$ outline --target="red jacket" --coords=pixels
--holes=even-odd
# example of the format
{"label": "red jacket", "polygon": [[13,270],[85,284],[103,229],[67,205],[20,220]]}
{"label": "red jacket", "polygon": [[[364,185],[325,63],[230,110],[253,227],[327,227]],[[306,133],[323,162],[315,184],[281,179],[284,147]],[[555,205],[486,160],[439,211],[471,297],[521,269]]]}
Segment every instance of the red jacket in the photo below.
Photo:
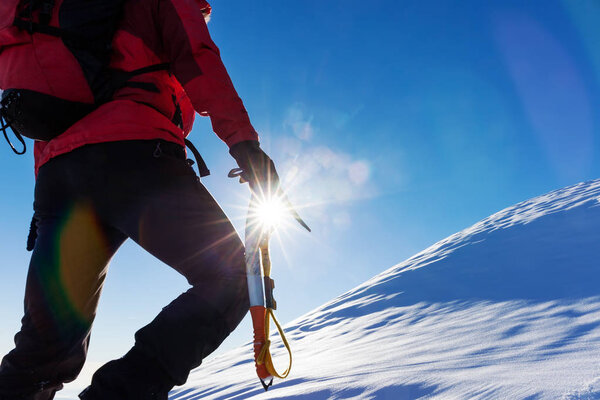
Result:
{"label": "red jacket", "polygon": [[[59,136],[49,142],[35,142],[36,170],[51,158],[87,144],[111,141],[146,139],[162,139],[181,144],[192,128],[195,111],[211,118],[213,129],[229,147],[243,140],[258,140],[257,134],[220,58],[219,51],[211,39],[205,21],[205,14],[210,13],[210,7],[205,0],[128,0],[125,5],[124,18],[114,38],[111,67],[129,71],[160,63],[170,63],[170,69],[136,76],[132,81],[151,82],[160,90],[156,93],[141,89],[126,87],[117,91],[112,101],[104,104]],[[0,0],[0,88],[19,88],[39,91],[72,101],[93,102],[93,96],[80,68],[72,55],[59,38],[37,33],[30,35],[12,26],[17,0]],[[175,112],[175,96],[182,111],[184,130],[179,128],[171,122]],[[50,25],[58,26],[58,10],[63,0],[57,0]]]}

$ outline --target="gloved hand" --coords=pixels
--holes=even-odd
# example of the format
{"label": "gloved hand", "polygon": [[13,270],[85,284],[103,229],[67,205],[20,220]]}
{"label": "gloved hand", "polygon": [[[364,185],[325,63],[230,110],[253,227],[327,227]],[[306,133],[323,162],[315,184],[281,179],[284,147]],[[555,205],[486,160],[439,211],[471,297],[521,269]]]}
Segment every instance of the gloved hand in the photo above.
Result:
{"label": "gloved hand", "polygon": [[243,171],[241,175],[242,180],[250,182],[251,191],[261,198],[268,198],[276,194],[279,189],[279,178],[273,162],[267,154],[261,149],[258,141],[244,141],[233,145],[230,149],[230,153],[234,158],[239,166]]}

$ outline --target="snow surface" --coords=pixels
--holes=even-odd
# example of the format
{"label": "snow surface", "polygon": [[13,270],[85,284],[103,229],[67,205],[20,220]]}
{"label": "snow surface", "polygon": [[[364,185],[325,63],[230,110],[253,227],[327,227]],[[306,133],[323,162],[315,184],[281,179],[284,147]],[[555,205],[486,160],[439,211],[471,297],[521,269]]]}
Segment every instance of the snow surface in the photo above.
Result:
{"label": "snow surface", "polygon": [[[549,193],[506,209],[434,245],[286,326],[286,331],[294,352],[294,366],[288,380],[278,380],[266,394],[255,376],[250,344],[209,360],[191,374],[187,384],[171,392],[170,400],[215,399],[446,399],[600,399],[600,275],[598,256],[600,248],[600,179]],[[284,367],[288,359],[279,344],[275,351],[275,364]]]}

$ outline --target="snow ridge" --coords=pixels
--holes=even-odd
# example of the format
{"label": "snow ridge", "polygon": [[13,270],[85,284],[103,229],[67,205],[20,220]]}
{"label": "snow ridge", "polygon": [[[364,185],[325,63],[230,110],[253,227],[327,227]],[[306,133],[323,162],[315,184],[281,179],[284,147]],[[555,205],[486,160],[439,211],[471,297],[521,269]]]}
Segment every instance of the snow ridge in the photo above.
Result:
{"label": "snow ridge", "polygon": [[[600,399],[600,274],[598,259],[600,244],[600,179],[552,192],[505,209],[438,243],[291,323],[286,328],[295,356],[294,368],[288,381],[277,381],[267,394],[256,384],[250,344],[209,361],[193,373],[186,388],[173,391],[170,399],[468,399]],[[285,357],[282,347],[276,346],[275,355]]]}

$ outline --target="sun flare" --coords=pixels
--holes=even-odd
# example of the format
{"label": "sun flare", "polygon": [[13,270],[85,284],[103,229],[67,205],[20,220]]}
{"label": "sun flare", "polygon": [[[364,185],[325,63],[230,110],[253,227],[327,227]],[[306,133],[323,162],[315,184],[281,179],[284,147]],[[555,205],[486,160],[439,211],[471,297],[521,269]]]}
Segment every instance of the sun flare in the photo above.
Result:
{"label": "sun flare", "polygon": [[254,216],[259,224],[264,228],[270,230],[274,230],[280,226],[286,215],[289,211],[280,197],[275,196],[263,201],[256,205],[253,211]]}

